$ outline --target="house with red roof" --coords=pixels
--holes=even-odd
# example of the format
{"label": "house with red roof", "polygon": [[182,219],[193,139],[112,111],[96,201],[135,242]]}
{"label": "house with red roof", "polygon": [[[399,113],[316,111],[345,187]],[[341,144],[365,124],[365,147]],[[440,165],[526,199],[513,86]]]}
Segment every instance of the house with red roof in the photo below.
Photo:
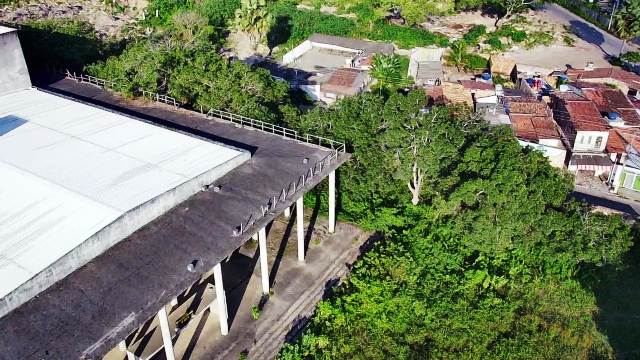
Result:
{"label": "house with red roof", "polygon": [[553,119],[553,115],[546,103],[537,100],[533,98],[509,99],[507,106],[509,112],[509,116],[514,134],[522,146],[528,146],[540,151],[548,158],[551,165],[560,168],[564,168],[566,156],[566,150],[563,144],[560,132],[556,124]]}

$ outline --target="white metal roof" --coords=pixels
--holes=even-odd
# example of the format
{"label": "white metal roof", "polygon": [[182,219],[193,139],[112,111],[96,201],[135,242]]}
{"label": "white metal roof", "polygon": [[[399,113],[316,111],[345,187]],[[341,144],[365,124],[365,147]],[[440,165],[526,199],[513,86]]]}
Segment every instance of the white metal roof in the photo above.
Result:
{"label": "white metal roof", "polygon": [[0,25],[0,34],[8,33],[9,32],[16,31],[16,29]]}
{"label": "white metal roof", "polygon": [[[224,167],[228,172],[230,161],[245,161],[250,156],[246,152],[202,140],[34,89],[30,89],[0,96],[0,298],[11,292],[127,212],[215,168]],[[171,207],[176,204],[164,204]]]}

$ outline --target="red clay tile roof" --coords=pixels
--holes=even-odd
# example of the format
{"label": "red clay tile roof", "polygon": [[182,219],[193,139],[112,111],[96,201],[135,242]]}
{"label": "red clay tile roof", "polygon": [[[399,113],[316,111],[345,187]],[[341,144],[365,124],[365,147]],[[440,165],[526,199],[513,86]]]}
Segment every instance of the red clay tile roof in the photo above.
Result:
{"label": "red clay tile roof", "polygon": [[639,100],[632,96],[628,96],[628,98],[632,104],[633,104],[636,109],[640,109],[640,100]]}
{"label": "red clay tile roof", "polygon": [[363,84],[358,80],[362,79],[360,70],[352,68],[339,68],[333,72],[328,80],[321,85],[321,90],[324,91],[347,95],[355,95],[359,93]]}
{"label": "red clay tile roof", "polygon": [[444,97],[443,90],[442,86],[438,85],[439,86],[429,86],[425,87],[425,92],[426,94],[429,98],[429,102],[432,104],[444,104]]}
{"label": "red clay tile roof", "polygon": [[610,68],[594,68],[593,70],[575,69],[568,69],[565,74],[574,79],[604,79],[611,78],[623,82],[632,89],[640,89],[640,76],[616,67]]}
{"label": "red clay tile roof", "polygon": [[620,114],[626,125],[636,126],[640,125],[640,115],[635,111],[635,107],[627,97],[619,89],[603,88],[599,88],[595,89],[583,89],[583,95],[594,102],[600,112],[616,112]]}
{"label": "red clay tile roof", "polygon": [[473,90],[494,90],[494,85],[490,83],[480,82],[482,81],[466,80],[461,80],[459,81],[465,88]]}
{"label": "red clay tile roof", "polygon": [[560,98],[566,108],[566,113],[562,112],[558,110],[554,111],[554,116],[571,122],[577,131],[607,131],[608,127],[608,124],[598,110],[594,102],[584,99],[579,100],[575,99]]}
{"label": "red clay tile roof", "polygon": [[606,153],[621,153],[625,152],[626,147],[627,143],[616,129],[609,130],[609,134],[606,146]]}
{"label": "red clay tile roof", "polygon": [[544,115],[548,114],[549,108],[547,104],[543,102],[536,100],[532,98],[523,98],[517,99],[509,99],[508,104],[509,112],[517,114],[527,114]]}
{"label": "red clay tile roof", "polygon": [[509,108],[509,114],[514,132],[517,138],[524,140],[532,141],[536,142],[542,139],[560,139],[560,135],[550,114],[550,110],[546,103],[532,99],[527,100],[510,100],[508,104]]}

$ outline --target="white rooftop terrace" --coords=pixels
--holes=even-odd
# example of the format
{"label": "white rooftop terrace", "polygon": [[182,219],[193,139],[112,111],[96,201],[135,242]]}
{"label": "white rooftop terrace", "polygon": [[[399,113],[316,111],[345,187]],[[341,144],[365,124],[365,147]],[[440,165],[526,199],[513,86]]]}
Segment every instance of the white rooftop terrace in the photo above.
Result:
{"label": "white rooftop terrace", "polygon": [[144,225],[186,199],[250,158],[248,152],[190,136],[35,89],[29,89],[0,96],[0,237],[0,316],[18,306],[100,254]]}

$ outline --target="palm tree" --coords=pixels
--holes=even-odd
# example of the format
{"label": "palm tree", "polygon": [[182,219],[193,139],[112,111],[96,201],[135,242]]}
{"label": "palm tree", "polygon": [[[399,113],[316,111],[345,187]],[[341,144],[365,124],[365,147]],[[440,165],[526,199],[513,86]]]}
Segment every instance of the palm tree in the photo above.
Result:
{"label": "palm tree", "polygon": [[447,62],[451,65],[456,66],[457,70],[459,71],[466,66],[467,44],[462,40],[458,40],[451,43],[449,53],[447,57]]}
{"label": "palm tree", "polygon": [[236,10],[233,26],[239,31],[246,33],[249,37],[253,47],[255,49],[259,43],[263,40],[270,28],[272,23],[272,16],[268,11],[266,5],[266,0],[242,0],[240,9]]}
{"label": "palm tree", "polygon": [[399,58],[394,55],[382,55],[378,54],[373,57],[372,66],[370,73],[371,77],[377,80],[377,87],[387,90],[400,87],[406,85],[408,82],[406,78],[402,73],[402,67]]}
{"label": "palm tree", "polygon": [[621,56],[628,41],[640,35],[640,0],[631,0],[619,11],[614,15],[615,28],[619,37],[623,40],[619,56]]}

